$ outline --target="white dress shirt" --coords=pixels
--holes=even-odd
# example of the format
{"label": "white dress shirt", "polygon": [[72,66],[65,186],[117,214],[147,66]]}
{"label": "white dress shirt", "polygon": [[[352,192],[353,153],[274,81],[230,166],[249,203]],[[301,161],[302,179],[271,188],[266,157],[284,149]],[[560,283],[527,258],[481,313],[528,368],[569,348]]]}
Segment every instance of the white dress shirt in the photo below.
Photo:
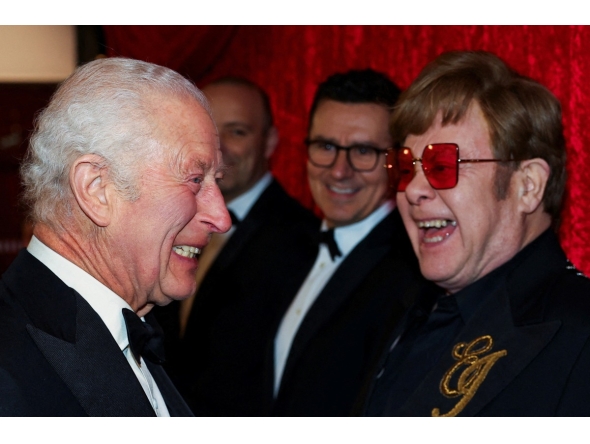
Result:
{"label": "white dress shirt", "polygon": [[[133,310],[123,299],[89,274],[45,245],[34,236],[33,236],[27,248],[30,253],[46,266],[61,280],[67,285],[79,293],[100,317],[112,335],[127,360],[140,383],[157,416],[170,416],[162,395],[147,367],[143,359],[138,363],[130,350],[125,321],[122,312],[123,307]],[[93,375],[88,375],[89,380]]]}
{"label": "white dress shirt", "polygon": [[[227,208],[232,211],[239,221],[242,221],[247,215],[252,207],[271,182],[273,178],[271,174],[268,171],[259,181],[246,192],[226,204]],[[222,238],[221,245],[224,245],[235,231],[237,226],[232,226],[226,233],[215,233],[211,236]]]}
{"label": "white dress shirt", "polygon": [[[278,393],[283,372],[293,340],[302,321],[310,308],[322,290],[341,264],[352,250],[394,209],[393,201],[387,201],[367,217],[359,222],[346,226],[335,228],[334,237],[342,255],[332,260],[327,245],[321,243],[316,261],[284,316],[275,338],[275,346],[274,363],[275,367],[274,378],[274,390],[275,398]],[[327,230],[327,223],[323,220],[321,231]]]}
{"label": "white dress shirt", "polygon": [[257,183],[246,192],[227,203],[227,208],[233,212],[240,221],[244,219],[257,200],[270,184],[273,178],[271,173],[267,172]]}

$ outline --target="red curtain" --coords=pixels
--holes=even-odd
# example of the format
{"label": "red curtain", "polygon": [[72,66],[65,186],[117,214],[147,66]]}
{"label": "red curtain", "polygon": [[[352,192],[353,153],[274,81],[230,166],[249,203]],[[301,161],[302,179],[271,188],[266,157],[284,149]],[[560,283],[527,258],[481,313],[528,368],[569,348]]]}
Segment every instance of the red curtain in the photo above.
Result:
{"label": "red curtain", "polygon": [[190,77],[194,80],[203,76],[215,65],[217,60],[224,52],[236,31],[237,26],[165,26],[143,25],[117,26],[103,26],[105,34],[108,57],[118,56],[139,59],[166,66]]}
{"label": "red curtain", "polygon": [[272,170],[288,192],[309,207],[313,206],[306,179],[303,141],[306,131],[308,110],[317,84],[334,72],[368,67],[388,73],[401,88],[406,88],[425,65],[439,54],[449,50],[479,49],[494,52],[519,72],[535,79],[547,86],[561,100],[568,148],[568,186],[561,233],[562,244],[575,265],[590,276],[590,246],[586,245],[587,235],[583,235],[590,227],[590,200],[586,200],[590,187],[586,172],[590,167],[590,152],[585,145],[590,143],[590,133],[584,122],[588,122],[590,97],[590,54],[586,47],[590,42],[590,28],[582,26],[248,26],[230,27],[208,26],[182,27],[130,27],[108,26],[104,30],[112,54],[126,55],[167,65],[190,77],[200,86],[215,77],[228,74],[245,76],[258,83],[269,92],[281,138],[280,144],[273,158]]}

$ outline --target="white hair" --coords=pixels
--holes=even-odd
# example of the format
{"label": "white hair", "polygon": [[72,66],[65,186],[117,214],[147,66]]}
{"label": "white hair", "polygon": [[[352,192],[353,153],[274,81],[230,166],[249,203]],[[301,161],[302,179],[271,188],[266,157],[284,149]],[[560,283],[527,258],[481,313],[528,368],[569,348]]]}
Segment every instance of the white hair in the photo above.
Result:
{"label": "white hair", "polygon": [[198,88],[188,80],[171,69],[138,60],[119,58],[106,58],[91,62],[77,69],[59,88],[52,97],[50,103],[38,116],[27,154],[21,168],[21,175],[24,187],[23,199],[29,208],[29,216],[33,222],[44,222],[56,228],[60,226],[59,220],[72,213],[72,195],[69,185],[69,170],[75,159],[86,154],[94,154],[102,157],[101,167],[107,167],[116,189],[128,200],[136,200],[139,196],[137,172],[139,163],[147,161],[154,152],[154,142],[150,135],[153,130],[151,114],[157,104],[153,97],[174,97],[181,100],[196,100],[210,114],[209,106],[204,96]]}

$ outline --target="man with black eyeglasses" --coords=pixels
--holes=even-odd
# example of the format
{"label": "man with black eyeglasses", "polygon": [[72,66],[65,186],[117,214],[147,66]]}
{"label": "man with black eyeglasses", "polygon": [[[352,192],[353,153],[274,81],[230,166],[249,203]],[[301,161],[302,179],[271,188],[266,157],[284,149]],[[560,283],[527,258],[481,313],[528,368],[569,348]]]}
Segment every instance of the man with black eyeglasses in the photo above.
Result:
{"label": "man with black eyeglasses", "polygon": [[391,132],[397,151],[388,154],[390,164],[397,169],[397,204],[424,276],[441,288],[437,298],[421,297],[394,332],[369,384],[363,414],[373,416],[586,416],[590,415],[590,281],[567,260],[556,235],[565,185],[565,150],[560,103],[547,88],[509,69],[498,57],[486,52],[453,52],[442,55],[426,67],[401,98],[392,117]]}
{"label": "man with black eyeglasses", "polygon": [[412,302],[414,292],[425,283],[420,276],[417,263],[392,196],[386,165],[386,152],[392,147],[388,127],[390,113],[400,91],[385,75],[371,70],[362,70],[333,75],[318,87],[311,109],[308,136],[305,142],[308,150],[308,178],[313,198],[323,214],[321,230],[317,237],[318,246],[309,261],[300,265],[304,271],[298,284],[292,287],[292,293],[276,331],[272,351],[274,393],[273,414],[285,416],[345,416],[349,414],[373,359],[378,356],[384,334],[394,326]]}

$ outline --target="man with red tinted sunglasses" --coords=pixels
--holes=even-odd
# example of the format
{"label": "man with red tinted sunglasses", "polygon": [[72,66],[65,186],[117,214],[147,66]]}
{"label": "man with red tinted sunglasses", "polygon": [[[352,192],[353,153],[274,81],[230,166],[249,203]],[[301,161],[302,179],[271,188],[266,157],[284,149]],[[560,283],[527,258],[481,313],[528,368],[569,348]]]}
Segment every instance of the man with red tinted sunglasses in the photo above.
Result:
{"label": "man with red tinted sunglasses", "polygon": [[424,298],[413,307],[392,337],[371,382],[363,411],[364,415],[457,416],[513,416],[590,415],[590,283],[567,259],[556,236],[565,184],[565,147],[559,102],[545,87],[511,70],[497,56],[482,52],[455,52],[444,54],[428,65],[400,99],[392,117],[392,138],[398,149],[388,154],[388,163],[397,173],[397,203],[424,276],[442,289],[435,300]]}

